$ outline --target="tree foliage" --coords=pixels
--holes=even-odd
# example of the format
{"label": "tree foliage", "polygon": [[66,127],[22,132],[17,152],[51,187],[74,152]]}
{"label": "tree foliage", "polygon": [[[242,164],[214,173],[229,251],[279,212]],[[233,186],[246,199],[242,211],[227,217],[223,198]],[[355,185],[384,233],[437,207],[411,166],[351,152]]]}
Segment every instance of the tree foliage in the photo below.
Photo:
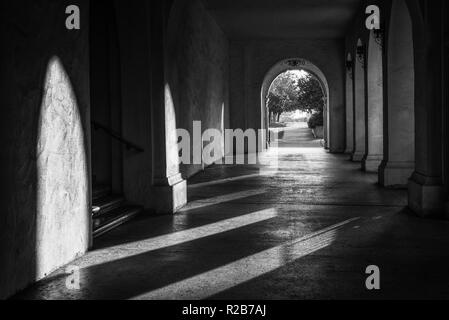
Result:
{"label": "tree foliage", "polygon": [[298,100],[299,110],[301,110],[310,113],[323,112],[324,106],[326,102],[326,98],[323,92],[320,82],[314,77],[309,74],[302,78],[299,78],[297,84],[299,91]]}
{"label": "tree foliage", "polygon": [[267,103],[270,114],[270,119],[274,116],[279,121],[280,116],[284,113],[298,110],[309,113],[323,113],[325,101],[325,97],[319,81],[309,73],[303,72],[287,71],[276,78],[273,83],[269,91],[267,98]]}

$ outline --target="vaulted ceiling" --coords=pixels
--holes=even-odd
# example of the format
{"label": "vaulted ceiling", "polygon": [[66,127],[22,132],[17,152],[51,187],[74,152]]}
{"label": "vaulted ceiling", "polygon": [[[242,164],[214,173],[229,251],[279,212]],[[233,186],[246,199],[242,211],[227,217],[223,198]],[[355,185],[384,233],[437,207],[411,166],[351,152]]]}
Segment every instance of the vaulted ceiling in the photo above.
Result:
{"label": "vaulted ceiling", "polygon": [[362,4],[362,0],[203,0],[205,6],[230,38],[239,39],[248,39],[273,38],[286,39],[309,38],[342,38],[350,26]]}

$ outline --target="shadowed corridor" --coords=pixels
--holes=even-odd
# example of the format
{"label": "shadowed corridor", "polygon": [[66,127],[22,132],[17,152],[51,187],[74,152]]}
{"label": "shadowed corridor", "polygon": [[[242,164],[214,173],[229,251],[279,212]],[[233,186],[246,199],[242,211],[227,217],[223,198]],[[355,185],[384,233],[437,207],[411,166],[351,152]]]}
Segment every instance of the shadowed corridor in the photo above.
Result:
{"label": "shadowed corridor", "polygon": [[[419,219],[407,213],[406,191],[381,189],[376,183],[376,176],[361,172],[359,165],[348,161],[347,156],[327,153],[305,127],[288,127],[278,149],[271,149],[264,157],[273,157],[273,152],[279,152],[279,166],[213,166],[189,180],[189,205],[175,216],[148,217],[143,215],[138,219],[109,233],[96,241],[94,250],[72,264],[81,268],[81,291],[70,291],[65,287],[66,276],[63,268],[16,297],[36,299],[303,299],[335,298],[344,299],[418,298],[424,295],[429,298],[449,298],[448,251],[447,253],[449,224],[445,222]],[[365,268],[373,264],[379,266],[382,273],[382,291],[368,292],[365,286]]]}

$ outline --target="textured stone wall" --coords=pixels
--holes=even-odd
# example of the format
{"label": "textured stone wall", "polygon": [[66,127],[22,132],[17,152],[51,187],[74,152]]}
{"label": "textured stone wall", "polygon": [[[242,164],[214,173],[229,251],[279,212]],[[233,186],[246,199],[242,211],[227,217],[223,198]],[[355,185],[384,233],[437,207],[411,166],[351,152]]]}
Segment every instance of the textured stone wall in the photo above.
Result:
{"label": "textured stone wall", "polygon": [[[0,27],[2,48],[0,52],[1,139],[2,189],[0,220],[0,298],[7,297],[87,251],[89,243],[89,160],[89,116],[88,13],[88,2],[83,0],[75,1],[47,1],[17,0],[13,1],[2,1],[0,9]],[[65,8],[73,3],[79,5],[82,11],[81,31],[68,31],[65,27]]]}
{"label": "textured stone wall", "polygon": [[[141,205],[147,208],[151,208],[153,148],[153,138],[159,143],[161,137],[152,137],[152,122],[151,79],[150,80],[152,53],[149,44],[149,14],[147,6],[148,1],[144,0],[122,1],[114,1],[114,8],[116,12],[120,67],[120,84],[121,123],[123,138],[143,148],[144,152],[140,153],[124,150],[123,157],[123,192],[128,201]],[[105,0],[108,4],[112,1]]]}
{"label": "textured stone wall", "polygon": [[[206,11],[200,1],[190,1],[178,1],[175,5],[171,19],[171,41],[169,49],[169,85],[175,107],[177,127],[193,132],[192,121],[202,121],[203,132],[208,129],[222,129],[223,123],[226,128],[228,121],[228,67],[229,63],[228,52],[228,41],[224,34],[213,19]],[[202,166],[189,165],[180,167],[184,177],[189,177],[201,170]]]}
{"label": "textured stone wall", "polygon": [[230,61],[231,65],[230,76],[231,127],[246,129],[250,128],[259,129],[261,125],[261,90],[265,75],[277,63],[285,59],[294,58],[306,59],[318,67],[324,74],[329,85],[330,95],[330,148],[332,152],[344,152],[345,146],[345,88],[344,83],[345,69],[344,43],[340,40],[304,40],[283,41],[269,40],[264,41],[260,40],[240,40],[232,41],[230,47]]}

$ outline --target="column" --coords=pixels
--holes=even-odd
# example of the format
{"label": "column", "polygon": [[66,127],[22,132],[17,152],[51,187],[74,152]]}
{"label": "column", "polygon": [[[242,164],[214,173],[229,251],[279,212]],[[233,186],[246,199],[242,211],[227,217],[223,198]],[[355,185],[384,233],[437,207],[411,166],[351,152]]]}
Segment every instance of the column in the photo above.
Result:
{"label": "column", "polygon": [[359,42],[357,51],[357,58],[355,62],[354,73],[354,151],[352,157],[352,161],[357,162],[361,162],[366,154],[366,133],[365,104],[366,100],[365,95],[365,57],[364,46]]}
{"label": "column", "polygon": [[174,213],[184,206],[187,202],[187,184],[180,174],[178,148],[177,144],[178,138],[176,132],[176,117],[174,105],[171,96],[170,86],[167,80],[166,72],[167,68],[166,49],[167,34],[166,29],[166,11],[164,7],[164,1],[151,1],[150,7],[151,11],[151,58],[152,100],[153,154],[153,206],[156,213],[163,214],[170,214]]}
{"label": "column", "polygon": [[427,217],[440,216],[443,210],[445,200],[442,173],[442,105],[443,101],[442,86],[442,13],[443,9],[442,0],[433,0],[424,2],[425,9],[423,11],[428,16],[423,19],[428,23],[428,26],[416,30],[415,39],[421,39],[420,43],[416,46],[417,62],[415,66],[417,72],[416,83],[417,96],[416,103],[416,169],[409,183],[409,207],[420,216]]}

